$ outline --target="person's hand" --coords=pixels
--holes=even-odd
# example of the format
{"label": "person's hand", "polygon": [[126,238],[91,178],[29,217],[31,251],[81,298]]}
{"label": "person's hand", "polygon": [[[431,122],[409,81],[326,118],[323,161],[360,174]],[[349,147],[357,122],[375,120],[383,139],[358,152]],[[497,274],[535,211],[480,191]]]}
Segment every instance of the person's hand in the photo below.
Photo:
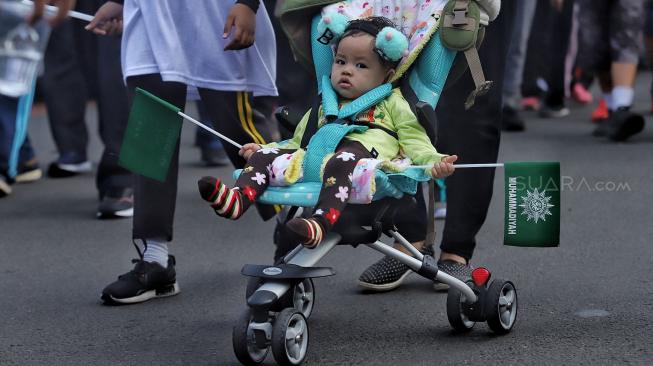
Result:
{"label": "person's hand", "polygon": [[441,161],[434,164],[431,172],[434,179],[440,179],[449,176],[454,173],[455,168],[453,164],[458,158],[457,155],[452,155],[450,156],[443,157]]}
{"label": "person's hand", "polygon": [[237,3],[231,8],[224,26],[223,38],[228,38],[232,33],[233,28],[236,28],[231,40],[225,47],[224,50],[238,50],[248,48],[253,44],[255,39],[256,15],[254,11],[247,5]]}
{"label": "person's hand", "polygon": [[108,1],[97,10],[92,21],[84,28],[87,30],[99,35],[114,35],[122,33],[123,21],[123,5],[112,1]]}
{"label": "person's hand", "polygon": [[241,149],[239,151],[239,155],[246,159],[249,159],[253,153],[254,154],[257,151],[261,149],[261,146],[255,143],[248,143],[244,145],[243,145]]}
{"label": "person's hand", "polygon": [[42,18],[44,13],[45,5],[52,5],[58,7],[57,14],[52,18],[49,21],[50,26],[54,27],[66,18],[68,17],[68,12],[73,9],[75,4],[75,0],[34,0],[34,5],[32,13],[28,18],[29,24],[33,24]]}

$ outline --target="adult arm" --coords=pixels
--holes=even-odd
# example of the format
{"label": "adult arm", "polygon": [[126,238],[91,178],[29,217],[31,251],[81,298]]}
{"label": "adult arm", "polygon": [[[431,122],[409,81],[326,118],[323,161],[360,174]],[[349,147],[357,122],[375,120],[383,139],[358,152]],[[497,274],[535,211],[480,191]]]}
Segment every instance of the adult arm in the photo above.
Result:
{"label": "adult arm", "polygon": [[28,19],[29,23],[32,24],[39,20],[43,17],[45,6],[46,4],[56,6],[58,9],[57,13],[54,17],[49,20],[50,25],[53,27],[57,25],[66,18],[68,17],[68,12],[74,8],[75,4],[75,0],[34,0],[34,5],[32,13]]}

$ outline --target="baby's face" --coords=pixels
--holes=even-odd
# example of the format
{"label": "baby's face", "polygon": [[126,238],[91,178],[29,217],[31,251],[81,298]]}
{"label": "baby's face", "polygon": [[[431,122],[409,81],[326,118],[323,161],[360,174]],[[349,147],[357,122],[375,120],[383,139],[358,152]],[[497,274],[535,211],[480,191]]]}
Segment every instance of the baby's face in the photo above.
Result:
{"label": "baby's face", "polygon": [[351,36],[347,36],[340,41],[331,72],[331,84],[341,97],[349,99],[354,99],[385,82],[391,71],[382,65],[377,54],[374,50],[374,46],[375,38],[368,34],[362,33]]}

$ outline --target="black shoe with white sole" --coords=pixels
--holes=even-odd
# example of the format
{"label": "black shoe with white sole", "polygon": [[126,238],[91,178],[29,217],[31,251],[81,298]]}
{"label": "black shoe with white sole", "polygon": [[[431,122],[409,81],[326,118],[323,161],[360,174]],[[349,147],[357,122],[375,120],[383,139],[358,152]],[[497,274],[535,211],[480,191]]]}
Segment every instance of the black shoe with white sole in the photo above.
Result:
{"label": "black shoe with white sole", "polygon": [[[438,269],[443,272],[459,279],[463,281],[466,281],[471,278],[471,274],[472,270],[471,266],[458,262],[450,260],[438,261]],[[445,291],[449,289],[449,285],[438,281],[435,281],[433,285],[434,290],[439,291]]]}
{"label": "black shoe with white sole", "polygon": [[108,285],[102,292],[102,300],[107,304],[130,304],[143,302],[153,298],[163,297],[176,295],[180,292],[179,287],[176,281],[175,261],[175,257],[171,255],[168,258],[168,264],[167,268],[163,268],[160,264],[147,262],[140,259],[131,260],[135,265],[134,269],[118,277],[118,280]]}
{"label": "black shoe with white sole", "polygon": [[[399,287],[402,283],[413,271],[405,264],[389,256],[384,257],[366,269],[359,278],[358,284],[366,290],[377,291],[389,291]],[[428,246],[422,250],[423,254],[432,256],[434,252],[432,246]]]}
{"label": "black shoe with white sole", "polygon": [[97,217],[100,219],[113,218],[125,218],[132,217],[134,208],[133,189],[131,188],[117,188],[115,189],[111,189],[106,193],[103,196],[98,207]]}

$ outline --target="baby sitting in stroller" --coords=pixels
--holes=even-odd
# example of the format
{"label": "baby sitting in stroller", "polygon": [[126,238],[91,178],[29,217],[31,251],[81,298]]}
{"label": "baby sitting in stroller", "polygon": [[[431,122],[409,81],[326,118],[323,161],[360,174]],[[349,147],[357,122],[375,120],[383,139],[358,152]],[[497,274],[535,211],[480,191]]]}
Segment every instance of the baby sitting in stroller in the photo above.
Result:
{"label": "baby sitting in stroller", "polygon": [[[389,160],[401,155],[407,156],[415,164],[432,166],[430,172],[433,178],[443,178],[452,174],[457,156],[440,154],[433,146],[429,138],[398,89],[393,89],[386,97],[365,111],[352,116],[345,120],[325,113],[324,108],[319,109],[318,128],[334,123],[357,125],[338,144],[333,155],[327,155],[322,163],[322,186],[312,215],[308,218],[295,217],[286,223],[288,231],[294,241],[310,248],[316,247],[335,224],[346,205],[352,188],[352,174],[358,162],[365,158]],[[349,21],[340,18],[339,13],[323,17],[321,26],[330,29],[325,34],[333,33],[335,42],[335,54],[330,75],[330,85],[337,94],[337,109],[343,108],[354,101],[369,94],[379,93],[382,86],[386,89],[408,47],[408,41],[389,19],[377,16]],[[260,145],[251,143],[243,146],[238,153],[249,161],[231,189],[219,179],[212,177],[204,177],[197,182],[202,198],[209,202],[217,215],[237,220],[266,189],[270,183],[273,162],[280,157],[301,162],[303,151],[299,148],[310,116],[310,111],[305,114],[295,131],[293,138],[285,142]]]}

